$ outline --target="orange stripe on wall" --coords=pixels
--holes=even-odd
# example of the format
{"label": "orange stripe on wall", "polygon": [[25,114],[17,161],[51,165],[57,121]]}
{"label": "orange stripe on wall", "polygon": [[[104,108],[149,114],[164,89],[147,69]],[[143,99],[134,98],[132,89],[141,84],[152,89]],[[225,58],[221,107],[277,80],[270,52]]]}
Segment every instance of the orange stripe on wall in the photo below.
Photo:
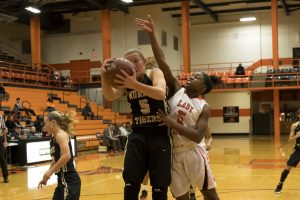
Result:
{"label": "orange stripe on wall", "polygon": [[[223,117],[223,109],[214,109],[212,110],[211,111],[211,117]],[[242,108],[244,109],[239,109],[239,116],[249,116],[251,115],[250,108]]]}

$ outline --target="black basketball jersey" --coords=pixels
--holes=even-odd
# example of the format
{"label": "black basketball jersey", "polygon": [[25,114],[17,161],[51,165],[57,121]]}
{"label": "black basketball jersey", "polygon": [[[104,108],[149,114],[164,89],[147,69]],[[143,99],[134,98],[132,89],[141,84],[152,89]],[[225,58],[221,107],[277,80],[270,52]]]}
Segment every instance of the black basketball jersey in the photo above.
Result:
{"label": "black basketball jersey", "polygon": [[[296,135],[299,130],[300,132],[300,123],[299,121],[295,129],[294,134]],[[296,145],[295,143],[296,146],[300,146],[300,138],[297,138],[296,141]]]}
{"label": "black basketball jersey", "polygon": [[[50,141],[50,154],[52,158],[52,162],[53,161],[56,163],[59,159],[61,155],[59,144],[57,143],[55,138],[53,136],[52,139]],[[63,172],[72,172],[76,171],[73,162],[73,156],[72,152],[71,139],[69,139],[69,146],[71,157],[69,161],[55,173],[57,174]]]}
{"label": "black basketball jersey", "polygon": [[[132,112],[131,111],[132,117],[132,128],[145,127],[149,127],[158,126],[161,122],[158,118],[157,112],[160,110],[167,111],[167,104],[166,100],[156,100],[151,98],[147,96],[142,93],[135,90],[127,89],[126,93],[127,95],[128,102],[130,103]],[[149,69],[145,72],[144,76],[140,82],[147,85],[152,86],[153,84],[152,80],[150,79],[149,75],[153,69]]]}

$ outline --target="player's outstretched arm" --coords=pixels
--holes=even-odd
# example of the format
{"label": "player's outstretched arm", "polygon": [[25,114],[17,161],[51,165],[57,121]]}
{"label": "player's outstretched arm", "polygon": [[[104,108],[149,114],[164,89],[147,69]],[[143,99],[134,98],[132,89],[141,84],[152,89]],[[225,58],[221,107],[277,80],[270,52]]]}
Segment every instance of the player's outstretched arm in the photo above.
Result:
{"label": "player's outstretched arm", "polygon": [[150,15],[148,15],[148,19],[147,20],[138,18],[135,19],[136,24],[141,28],[147,32],[149,33],[151,45],[154,55],[154,56],[159,67],[162,71],[164,75],[166,82],[166,83],[169,88],[169,96],[171,96],[180,89],[180,85],[179,82],[176,77],[174,77],[171,71],[170,66],[166,63],[163,51],[160,47],[154,32],[154,25],[153,20],[152,20]]}

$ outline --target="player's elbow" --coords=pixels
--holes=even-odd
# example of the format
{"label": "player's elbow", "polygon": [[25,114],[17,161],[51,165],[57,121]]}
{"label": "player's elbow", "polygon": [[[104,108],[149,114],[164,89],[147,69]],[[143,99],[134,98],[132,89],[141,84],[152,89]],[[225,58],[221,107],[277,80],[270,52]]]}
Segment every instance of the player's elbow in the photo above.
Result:
{"label": "player's elbow", "polygon": [[67,154],[64,154],[61,156],[64,164],[68,162],[71,158],[71,154],[69,153],[65,153]]}
{"label": "player's elbow", "polygon": [[196,138],[195,136],[194,142],[198,144],[201,142],[202,138],[203,137],[198,136]]}
{"label": "player's elbow", "polygon": [[157,99],[158,100],[164,100],[166,97],[166,92],[162,91],[160,91],[156,93]]}
{"label": "player's elbow", "polygon": [[199,143],[201,142],[204,136],[204,133],[200,132],[198,132],[194,138],[194,142]]}

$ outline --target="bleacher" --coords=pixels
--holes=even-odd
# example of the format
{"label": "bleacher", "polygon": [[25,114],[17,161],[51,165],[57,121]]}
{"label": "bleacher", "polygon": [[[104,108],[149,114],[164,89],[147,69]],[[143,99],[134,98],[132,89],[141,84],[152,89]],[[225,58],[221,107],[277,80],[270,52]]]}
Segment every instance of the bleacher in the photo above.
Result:
{"label": "bleacher", "polygon": [[[234,68],[226,69],[217,69],[206,71],[208,70],[198,70],[204,72],[209,75],[213,75],[219,77],[225,83],[225,87],[222,90],[228,91],[245,89],[248,90],[259,90],[276,88],[289,89],[295,88],[299,88],[300,84],[300,69],[297,67],[292,67],[289,65],[283,65],[276,69],[268,67],[264,70],[262,70],[265,66],[261,66],[256,69],[250,67],[245,69],[245,75],[235,75],[235,71]],[[181,86],[185,85],[188,78],[190,78],[193,74],[193,72],[187,73],[181,72],[178,76]]]}
{"label": "bleacher", "polygon": [[[57,110],[63,112],[70,110],[77,112],[77,116],[79,120],[79,123],[75,125],[74,134],[77,138],[78,144],[78,150],[90,149],[99,146],[99,141],[96,137],[96,133],[98,132],[102,133],[105,128],[107,127],[107,123],[116,123],[129,122],[132,120],[127,118],[127,116],[123,116],[118,113],[112,112],[111,109],[106,109],[102,108],[100,111],[98,108],[98,116],[94,116],[98,119],[92,120],[84,120],[80,108],[80,100],[82,97],[77,94],[77,92],[69,92],[57,90],[48,90],[28,88],[10,87],[5,87],[6,92],[8,92],[10,96],[10,100],[2,102],[2,108],[12,111],[17,97],[21,97],[21,101],[25,101],[24,106],[28,108],[33,109],[37,115],[43,115],[47,105],[46,103],[49,96],[54,95],[62,100],[54,100],[54,103]],[[97,107],[96,102],[90,102],[92,110],[96,113]],[[31,121],[35,121],[35,117],[31,116]],[[82,108],[85,105],[81,105]]]}
{"label": "bleacher", "polygon": [[[66,83],[52,79],[51,74],[55,70],[53,67],[46,64],[42,64],[41,68],[38,70],[37,68],[33,68],[29,65],[22,61],[12,56],[0,49],[0,78],[2,82],[10,83],[12,85],[18,85],[35,86],[35,87],[39,86],[42,88],[59,88],[65,85]],[[68,82],[68,88],[72,87]]]}

